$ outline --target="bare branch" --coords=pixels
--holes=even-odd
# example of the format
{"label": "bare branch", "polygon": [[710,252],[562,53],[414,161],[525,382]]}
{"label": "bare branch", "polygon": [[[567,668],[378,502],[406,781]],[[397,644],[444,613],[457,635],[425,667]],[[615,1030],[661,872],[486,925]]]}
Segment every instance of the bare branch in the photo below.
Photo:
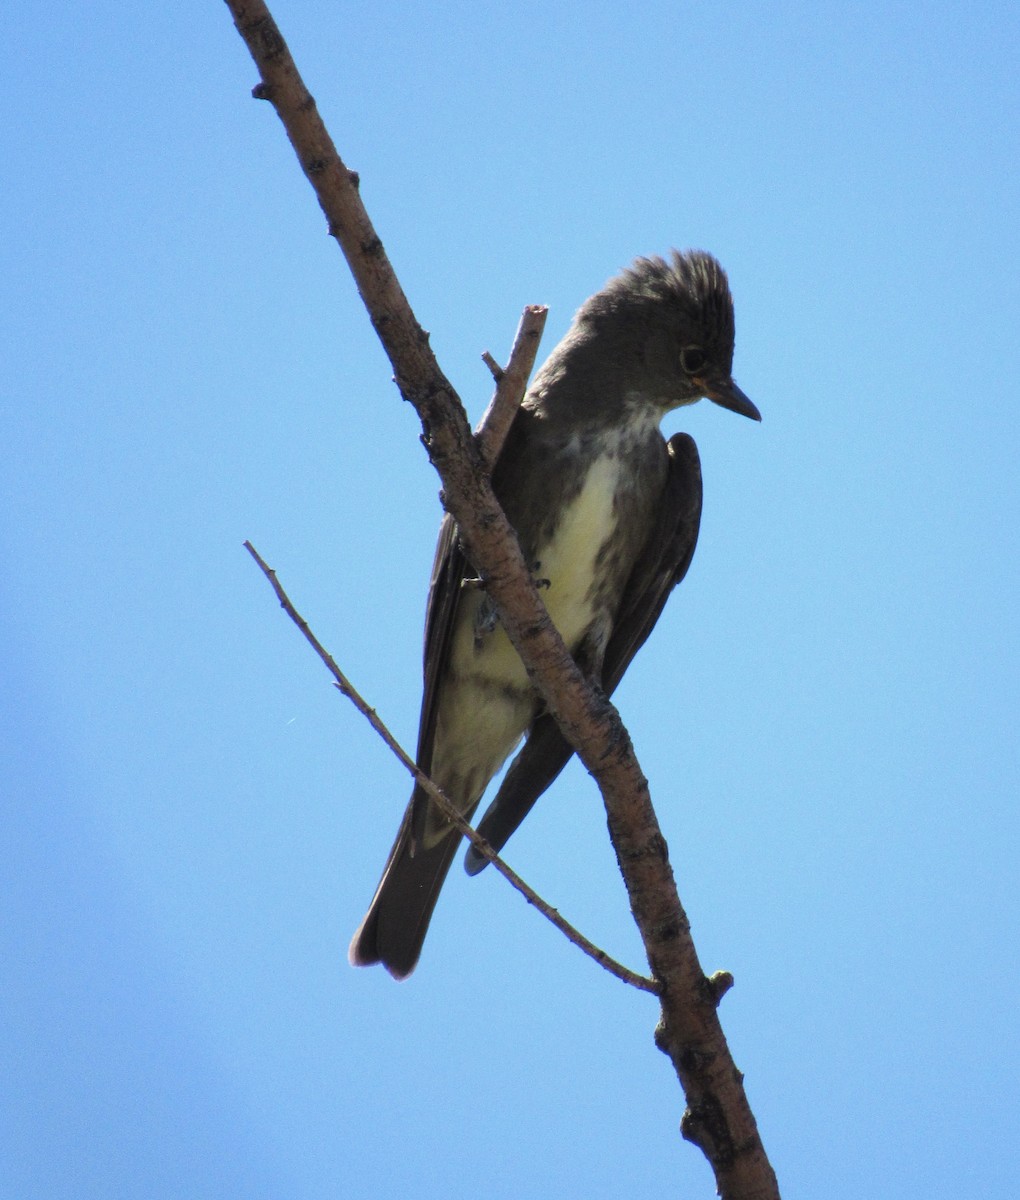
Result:
{"label": "bare branch", "polygon": [[269,567],[250,541],[245,540],[244,546],[269,581],[281,605],[332,675],[338,690],[350,700],[401,763],[441,810],[444,816],[508,881],[532,905],[575,945],[610,973],[622,981],[642,990],[657,994],[659,987],[657,983],[630,970],[593,943],[568,922],[515,872],[472,827],[441,790],[404,750],[374,709],[363,698],[318,639],[280,584],[275,570]]}

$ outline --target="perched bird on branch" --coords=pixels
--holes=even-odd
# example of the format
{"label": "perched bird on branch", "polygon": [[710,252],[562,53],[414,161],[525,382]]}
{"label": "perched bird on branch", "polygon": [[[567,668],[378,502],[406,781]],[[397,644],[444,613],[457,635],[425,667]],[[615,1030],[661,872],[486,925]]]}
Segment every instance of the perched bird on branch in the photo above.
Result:
{"label": "perched bird on branch", "polygon": [[[533,380],[493,468],[492,487],[516,533],[553,622],[580,668],[609,695],[656,622],[670,592],[685,574],[693,555],[701,514],[701,473],[695,442],[683,433],[666,442],[658,428],[666,413],[704,398],[756,421],[760,412],[733,381],[734,314],[727,278],[719,263],[705,252],[673,252],[671,259],[641,258],[580,307],[568,332]],[[454,521],[447,515],[440,531],[426,615],[423,699],[416,761],[467,819],[472,817],[487,786],[525,733],[528,737],[477,829],[498,851],[573,754],[537,695],[483,588],[463,585],[476,574],[462,552]],[[414,969],[446,874],[461,837],[420,787],[415,788],[367,915],[350,944],[350,961],[357,966],[381,962],[395,978],[404,978]],[[465,866],[474,875],[487,861],[471,847]]]}

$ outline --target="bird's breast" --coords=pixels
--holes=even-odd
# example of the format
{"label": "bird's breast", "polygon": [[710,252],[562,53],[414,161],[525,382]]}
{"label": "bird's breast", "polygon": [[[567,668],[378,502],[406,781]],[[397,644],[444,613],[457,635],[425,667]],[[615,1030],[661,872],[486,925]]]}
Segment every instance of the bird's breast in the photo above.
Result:
{"label": "bird's breast", "polygon": [[[597,457],[588,468],[580,485],[566,501],[557,520],[548,524],[549,534],[535,545],[532,570],[550,617],[568,648],[574,651],[598,615],[602,599],[600,575],[607,563],[605,548],[617,527],[617,510],[625,463],[617,453]],[[486,600],[483,593],[476,592],[467,597],[459,613],[451,650],[451,665],[454,675],[473,677],[477,683],[488,682],[492,687],[514,689],[528,687],[525,670],[500,624],[488,627],[484,619]]]}
{"label": "bird's breast", "polygon": [[567,646],[574,649],[596,615],[597,594],[596,577],[602,549],[616,525],[616,500],[621,480],[621,459],[614,455],[599,458],[592,464],[576,497],[568,503],[548,540],[537,547],[537,561],[533,569],[543,588],[543,597],[551,618]]}

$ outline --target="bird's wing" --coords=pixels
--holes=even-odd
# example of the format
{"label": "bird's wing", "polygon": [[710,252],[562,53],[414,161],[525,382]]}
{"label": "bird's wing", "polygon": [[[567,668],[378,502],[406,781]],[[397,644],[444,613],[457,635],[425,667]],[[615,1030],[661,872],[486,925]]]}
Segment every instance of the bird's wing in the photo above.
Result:
{"label": "bird's wing", "polygon": [[[416,761],[419,768],[427,774],[431,773],[438,704],[438,686],[447,658],[463,581],[472,573],[461,545],[454,519],[446,512],[441,523],[433,565],[426,610],[423,664],[423,690]],[[427,795],[416,787],[412,796],[411,806],[414,814],[411,824],[414,835],[421,836],[427,805]]]}
{"label": "bird's wing", "polygon": [[[668,443],[670,469],[654,529],[628,581],[603,662],[602,687],[611,696],[633,658],[653,629],[673,588],[682,580],[690,565],[698,537],[702,506],[702,476],[696,444],[688,434],[675,434]],[[574,752],[549,713],[544,713],[535,720],[524,745],[513,762],[497,794],[478,826],[478,831],[497,851],[502,848],[538,799],[562,770]],[[470,846],[464,863],[469,874],[476,874],[488,861]]]}

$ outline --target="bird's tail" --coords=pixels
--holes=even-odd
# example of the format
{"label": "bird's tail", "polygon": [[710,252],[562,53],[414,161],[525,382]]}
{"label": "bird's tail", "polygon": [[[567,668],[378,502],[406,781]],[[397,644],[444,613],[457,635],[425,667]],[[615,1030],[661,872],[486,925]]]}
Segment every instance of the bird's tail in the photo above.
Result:
{"label": "bird's tail", "polygon": [[403,979],[411,973],[416,965],[440,891],[461,839],[454,830],[429,848],[412,837],[413,798],[402,822],[378,887],[367,914],[352,940],[349,951],[351,965],[365,966],[381,962],[395,979]]}

